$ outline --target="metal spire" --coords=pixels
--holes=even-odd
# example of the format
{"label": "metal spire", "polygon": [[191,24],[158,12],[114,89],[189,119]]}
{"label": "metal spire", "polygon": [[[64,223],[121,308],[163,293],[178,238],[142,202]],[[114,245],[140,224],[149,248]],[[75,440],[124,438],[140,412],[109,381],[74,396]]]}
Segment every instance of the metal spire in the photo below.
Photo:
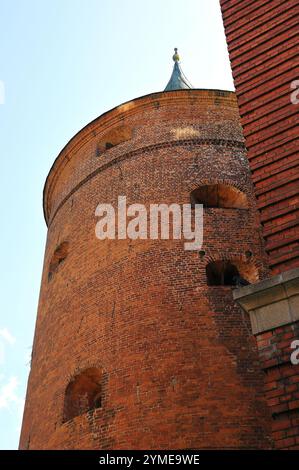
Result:
{"label": "metal spire", "polygon": [[178,49],[174,48],[175,53],[174,54],[172,58],[175,63],[174,65],[172,74],[170,79],[164,91],[176,90],[181,89],[189,89],[193,88],[193,87],[187,79],[184,74],[179,64],[180,58],[178,54]]}

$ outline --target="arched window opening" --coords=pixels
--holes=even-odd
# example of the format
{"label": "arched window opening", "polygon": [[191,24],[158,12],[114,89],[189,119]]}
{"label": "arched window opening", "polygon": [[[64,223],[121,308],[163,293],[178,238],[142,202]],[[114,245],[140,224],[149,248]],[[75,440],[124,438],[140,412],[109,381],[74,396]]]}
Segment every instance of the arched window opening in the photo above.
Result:
{"label": "arched window opening", "polygon": [[206,267],[207,284],[210,286],[234,286],[239,287],[244,286],[250,284],[251,280],[249,278],[253,276],[254,267],[251,267],[251,272],[247,268],[247,272],[243,273],[240,267],[228,260],[217,260],[209,263]]}
{"label": "arched window opening", "polygon": [[48,274],[48,281],[50,281],[58,269],[59,265],[64,261],[67,256],[69,249],[69,242],[63,242],[55,250],[50,262]]}
{"label": "arched window opening", "polygon": [[96,155],[99,156],[104,152],[118,145],[131,139],[132,137],[132,130],[129,126],[122,125],[110,130],[106,134],[102,136],[101,140],[98,142]]}
{"label": "arched window opening", "polygon": [[48,280],[49,282],[52,278],[54,274],[58,269],[59,265],[61,265],[67,256],[69,248],[69,242],[66,241],[62,243],[56,248],[54,253],[51,259],[48,272]]}
{"label": "arched window opening", "polygon": [[192,205],[197,204],[202,204],[206,208],[223,208],[244,209],[248,209],[248,202],[246,194],[235,188],[235,187],[223,184],[213,184],[201,186],[192,191],[190,195],[191,203]]}
{"label": "arched window opening", "polygon": [[102,390],[101,383],[102,375],[99,369],[95,368],[89,368],[77,375],[68,385],[65,393],[64,412],[63,422],[65,422],[70,420],[91,410],[103,407],[102,406]]}

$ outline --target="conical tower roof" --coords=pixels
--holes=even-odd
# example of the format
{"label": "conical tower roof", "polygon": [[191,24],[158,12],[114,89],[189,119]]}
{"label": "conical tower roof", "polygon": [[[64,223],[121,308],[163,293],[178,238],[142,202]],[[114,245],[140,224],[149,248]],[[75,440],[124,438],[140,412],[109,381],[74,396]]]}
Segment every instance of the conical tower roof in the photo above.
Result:
{"label": "conical tower roof", "polygon": [[175,63],[174,65],[172,74],[170,79],[164,91],[176,90],[181,89],[192,89],[193,87],[187,79],[184,74],[179,64],[180,58],[178,54],[178,49],[176,48],[174,49],[175,53],[173,56],[173,59]]}

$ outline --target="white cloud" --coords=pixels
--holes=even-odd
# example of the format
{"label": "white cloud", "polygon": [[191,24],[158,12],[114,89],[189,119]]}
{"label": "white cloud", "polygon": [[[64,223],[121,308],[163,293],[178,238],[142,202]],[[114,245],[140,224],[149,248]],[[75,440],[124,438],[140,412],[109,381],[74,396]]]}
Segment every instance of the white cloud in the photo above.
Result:
{"label": "white cloud", "polygon": [[7,344],[8,343],[11,347],[16,341],[16,339],[10,332],[7,328],[3,328],[1,329],[0,330],[0,365],[4,364],[5,362],[5,344]]}
{"label": "white cloud", "polygon": [[12,345],[16,342],[16,338],[11,334],[7,328],[4,328],[0,329],[0,337],[1,337],[11,345]]}
{"label": "white cloud", "polygon": [[[18,395],[17,390],[19,383],[16,376],[12,376],[9,380],[0,387],[0,414],[3,410],[3,424],[6,420],[10,420],[6,423],[11,422],[11,418],[6,417],[5,412],[9,412],[13,418],[16,427],[15,428],[16,434],[19,435],[21,430],[22,419],[25,401],[25,400]],[[3,381],[4,376],[0,374],[0,381]]]}
{"label": "white cloud", "polygon": [[19,384],[17,379],[14,375],[4,384],[0,387],[0,409],[3,408],[11,408],[12,404],[16,406],[18,411],[23,408],[24,400],[20,397],[18,396],[17,392],[17,388]]}
{"label": "white cloud", "polygon": [[17,387],[18,383],[16,377],[11,377],[7,383],[3,385],[0,389],[0,409],[3,408],[8,408],[12,402],[16,402],[17,401],[17,397],[15,391]]}

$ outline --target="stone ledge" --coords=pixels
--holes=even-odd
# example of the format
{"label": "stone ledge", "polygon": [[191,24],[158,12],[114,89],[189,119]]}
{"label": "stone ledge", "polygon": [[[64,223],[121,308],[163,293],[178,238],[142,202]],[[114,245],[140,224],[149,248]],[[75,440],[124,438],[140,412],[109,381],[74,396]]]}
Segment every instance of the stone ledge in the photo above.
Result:
{"label": "stone ledge", "polygon": [[258,283],[240,288],[233,291],[233,295],[234,299],[250,316],[253,334],[258,334],[265,331],[280,327],[280,326],[292,323],[299,320],[299,269],[297,268],[292,270],[285,272],[271,278]]}

